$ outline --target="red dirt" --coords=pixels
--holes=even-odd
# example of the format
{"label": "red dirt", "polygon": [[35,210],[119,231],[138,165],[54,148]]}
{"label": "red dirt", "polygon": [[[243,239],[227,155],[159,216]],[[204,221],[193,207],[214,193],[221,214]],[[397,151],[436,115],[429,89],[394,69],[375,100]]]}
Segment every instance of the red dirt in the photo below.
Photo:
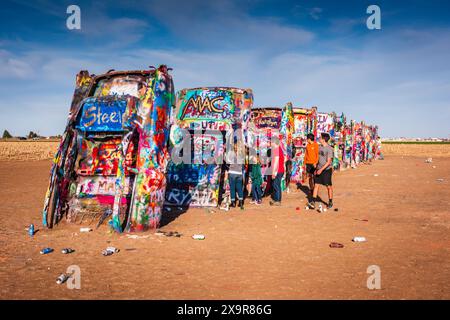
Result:
{"label": "red dirt", "polygon": [[[51,161],[23,162],[0,162],[0,221],[1,299],[270,299],[450,299],[450,293],[450,184],[450,158],[434,159],[432,164],[424,164],[424,158],[404,157],[397,156],[336,174],[334,178],[335,190],[335,206],[340,210],[321,213],[305,210],[305,194],[300,191],[284,194],[283,207],[271,208],[266,198],[262,207],[256,207],[246,203],[246,210],[225,212],[214,208],[214,213],[203,209],[191,209],[162,228],[167,231],[177,231],[184,235],[179,238],[158,236],[150,232],[143,234],[148,238],[130,239],[125,235],[110,234],[105,226],[88,234],[79,232],[80,225],[62,224],[52,230],[44,230],[41,226],[41,212]],[[55,283],[57,276],[73,263],[81,267],[81,290],[73,290]],[[381,290],[368,290],[366,282],[369,275],[366,271],[369,265],[378,265],[381,270]],[[105,258],[100,251],[110,245],[122,249],[119,253]],[[39,230],[32,239],[24,229],[33,222]],[[40,255],[39,250],[47,245],[56,251],[47,255]],[[206,234],[206,240],[196,241],[190,237],[195,233]],[[367,237],[366,243],[354,243],[350,240],[355,236]],[[60,250],[66,247],[74,248],[76,252],[69,255],[60,254]],[[328,247],[332,241],[344,244],[342,249]]]}

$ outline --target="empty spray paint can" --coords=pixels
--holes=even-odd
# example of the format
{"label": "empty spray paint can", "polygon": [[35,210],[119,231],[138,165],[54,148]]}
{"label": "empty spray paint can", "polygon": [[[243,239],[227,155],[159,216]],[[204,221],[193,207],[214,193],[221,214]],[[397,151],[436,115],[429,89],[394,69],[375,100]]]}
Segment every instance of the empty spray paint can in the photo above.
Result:
{"label": "empty spray paint can", "polygon": [[205,236],[201,234],[195,234],[191,237],[195,240],[204,240],[205,238]]}
{"label": "empty spray paint can", "polygon": [[69,254],[75,251],[74,249],[69,248],[65,248],[60,251],[64,254]]}
{"label": "empty spray paint can", "polygon": [[35,225],[31,224],[28,229],[28,232],[30,236],[34,236],[35,230],[34,226]]}
{"label": "empty spray paint can", "polygon": [[71,275],[66,274],[62,274],[57,278],[56,282],[57,284],[61,284],[65,282],[70,276]]}
{"label": "empty spray paint can", "polygon": [[47,248],[49,247],[45,248],[40,251],[40,254],[47,254],[53,252],[53,249],[51,248]]}
{"label": "empty spray paint can", "polygon": [[106,249],[102,251],[102,255],[107,256],[111,255],[115,253],[119,252],[119,249],[118,249],[114,247],[107,247]]}
{"label": "empty spray paint can", "polygon": [[93,230],[91,228],[85,227],[84,228],[80,228],[80,232],[90,232]]}

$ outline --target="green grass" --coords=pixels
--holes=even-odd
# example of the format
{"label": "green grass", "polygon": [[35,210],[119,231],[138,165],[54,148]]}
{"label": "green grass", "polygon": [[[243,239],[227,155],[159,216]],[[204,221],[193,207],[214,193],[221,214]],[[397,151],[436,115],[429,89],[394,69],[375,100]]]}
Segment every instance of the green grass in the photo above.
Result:
{"label": "green grass", "polygon": [[431,141],[430,142],[424,141],[383,141],[382,144],[416,144],[431,145],[450,144],[450,141],[445,141],[441,142]]}

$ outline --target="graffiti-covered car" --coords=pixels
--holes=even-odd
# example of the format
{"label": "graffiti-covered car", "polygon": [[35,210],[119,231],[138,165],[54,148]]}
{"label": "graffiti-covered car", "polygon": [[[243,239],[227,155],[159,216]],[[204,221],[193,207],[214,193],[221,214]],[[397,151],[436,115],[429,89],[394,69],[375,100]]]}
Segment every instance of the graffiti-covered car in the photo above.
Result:
{"label": "graffiti-covered car", "polygon": [[306,151],[307,139],[307,134],[315,134],[317,120],[316,122],[317,107],[312,107],[311,109],[294,107],[293,110],[294,124],[293,137],[292,141],[293,145],[292,159],[291,182],[297,184],[297,185],[303,183],[305,179],[306,166],[304,160]]}
{"label": "graffiti-covered car", "polygon": [[[171,161],[169,165],[167,177],[168,181],[168,188],[166,194],[166,204],[170,206],[197,206],[214,207],[218,205],[221,199],[219,196],[225,184],[223,177],[224,154],[226,147],[226,143],[236,138],[244,143],[239,144],[241,151],[245,152],[245,140],[253,99],[252,89],[245,89],[225,87],[205,87],[180,90],[177,94],[176,107],[173,114],[173,122],[171,130]],[[178,153],[184,147],[182,159],[177,160]]]}
{"label": "graffiti-covered car", "polygon": [[[261,108],[253,108],[251,116],[251,129],[249,134],[251,142],[250,144],[257,147],[260,157],[267,160],[262,162],[262,171],[268,183],[270,183],[271,169],[270,154],[272,138],[279,139],[281,145],[285,156],[285,165],[291,163],[292,151],[292,135],[294,127],[294,121],[292,107],[292,103],[288,103],[282,108],[267,107]],[[283,177],[282,182],[282,189],[287,190],[290,180],[290,169],[288,165],[286,173]],[[270,185],[268,184],[265,193],[270,192]]]}
{"label": "graffiti-covered car", "polygon": [[85,70],[77,75],[76,87],[67,124],[50,172],[50,181],[45,200],[43,215],[43,226],[52,227],[65,217],[72,222],[95,222],[99,224],[108,219],[111,226],[117,231],[140,231],[158,227],[160,221],[166,184],[165,176],[168,159],[167,143],[170,129],[170,114],[174,101],[174,91],[173,82],[166,66],[162,65],[156,69],[129,71],[113,71],[97,76],[91,75]]}

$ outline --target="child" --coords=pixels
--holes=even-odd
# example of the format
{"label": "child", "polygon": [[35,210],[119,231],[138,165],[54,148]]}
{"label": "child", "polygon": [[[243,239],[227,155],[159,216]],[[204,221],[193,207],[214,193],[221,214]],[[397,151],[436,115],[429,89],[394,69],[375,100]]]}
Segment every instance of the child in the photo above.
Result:
{"label": "child", "polygon": [[322,133],[320,138],[319,157],[314,179],[315,183],[313,194],[313,200],[308,204],[313,210],[315,207],[315,202],[317,200],[319,185],[323,185],[327,187],[328,195],[329,198],[328,209],[331,209],[333,206],[333,199],[332,176],[332,162],[334,155],[334,151],[332,147],[327,144],[330,138],[329,134],[325,133]]}
{"label": "child", "polygon": [[251,181],[252,189],[251,188],[252,199],[251,203],[258,205],[262,204],[262,191],[261,187],[263,182],[261,167],[260,159],[257,156],[252,158],[252,161],[250,173],[250,177]]}

